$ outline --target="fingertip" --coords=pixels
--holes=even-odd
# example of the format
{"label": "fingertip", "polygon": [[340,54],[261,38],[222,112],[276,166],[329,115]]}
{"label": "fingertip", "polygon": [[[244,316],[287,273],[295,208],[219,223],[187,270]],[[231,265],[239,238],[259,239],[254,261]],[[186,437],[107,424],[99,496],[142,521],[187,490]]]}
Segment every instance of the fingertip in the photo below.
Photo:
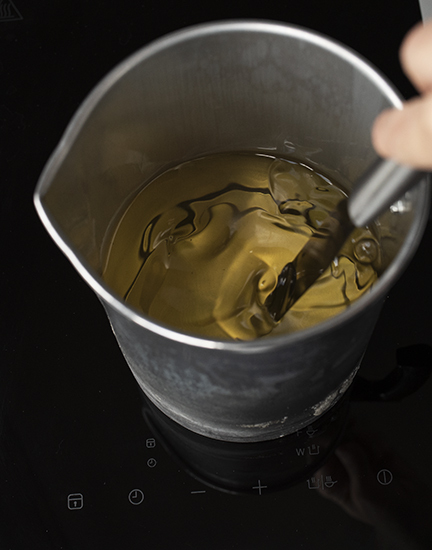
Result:
{"label": "fingertip", "polygon": [[412,27],[405,36],[401,44],[399,51],[399,57],[402,68],[418,90],[423,91],[429,89],[432,83],[432,72],[430,66],[430,53],[432,50],[432,19],[425,22],[421,21]]}
{"label": "fingertip", "polygon": [[417,39],[418,35],[424,32],[425,22],[420,20],[409,29],[406,33],[402,41],[400,48],[400,54],[402,54],[404,50],[410,47],[411,43]]}
{"label": "fingertip", "polygon": [[374,122],[371,133],[372,144],[379,156],[386,157],[390,156],[391,152],[391,145],[392,137],[395,127],[397,124],[398,115],[399,111],[394,108],[392,109],[387,109],[378,115]]}
{"label": "fingertip", "polygon": [[412,49],[415,48],[417,42],[423,33],[424,33],[425,25],[422,21],[420,21],[412,27],[405,35],[400,46],[399,51],[399,57],[401,62],[403,66],[405,66],[407,58]]}
{"label": "fingertip", "polygon": [[422,97],[414,98],[405,103],[402,110],[394,109],[384,112],[377,117],[371,132],[372,143],[377,153],[384,158],[392,158],[395,162],[423,170],[432,170],[432,94]]}

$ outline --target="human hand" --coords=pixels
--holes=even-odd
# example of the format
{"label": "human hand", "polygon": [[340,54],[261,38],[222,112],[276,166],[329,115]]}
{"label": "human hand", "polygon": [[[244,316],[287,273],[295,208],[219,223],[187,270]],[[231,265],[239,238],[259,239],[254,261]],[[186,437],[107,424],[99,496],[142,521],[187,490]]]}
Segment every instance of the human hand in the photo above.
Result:
{"label": "human hand", "polygon": [[401,164],[424,170],[432,170],[432,19],[425,23],[419,23],[407,34],[401,46],[400,57],[402,68],[415,87],[419,90],[420,95],[404,103],[402,111],[395,108],[384,111],[377,117],[372,130],[372,142],[378,154],[383,157],[392,159]]}

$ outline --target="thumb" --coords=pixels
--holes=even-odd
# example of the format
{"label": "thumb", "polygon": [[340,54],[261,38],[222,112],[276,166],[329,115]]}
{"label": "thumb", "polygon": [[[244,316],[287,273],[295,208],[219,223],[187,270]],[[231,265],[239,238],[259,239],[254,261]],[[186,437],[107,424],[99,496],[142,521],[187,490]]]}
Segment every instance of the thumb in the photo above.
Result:
{"label": "thumb", "polygon": [[426,170],[432,170],[432,94],[415,98],[405,103],[402,110],[392,109],[382,112],[377,118],[372,129],[372,142],[378,154],[386,158],[391,158],[399,163]]}

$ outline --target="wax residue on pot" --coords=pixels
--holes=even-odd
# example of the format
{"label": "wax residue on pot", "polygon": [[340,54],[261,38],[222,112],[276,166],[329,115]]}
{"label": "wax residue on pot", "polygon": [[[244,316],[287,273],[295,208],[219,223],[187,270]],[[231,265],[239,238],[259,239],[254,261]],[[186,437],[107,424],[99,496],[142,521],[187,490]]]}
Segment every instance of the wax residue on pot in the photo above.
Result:
{"label": "wax residue on pot", "polygon": [[344,194],[343,190],[321,174],[298,162],[252,153],[225,153],[191,160],[165,172],[144,187],[127,209],[114,233],[103,278],[126,302],[159,322],[185,332],[209,338],[249,340],[265,335],[296,331],[316,324],[342,311],[371,287],[377,276],[376,268],[380,254],[379,243],[370,228],[356,229],[331,266],[293,307],[277,326],[269,316],[264,306],[266,298],[272,292],[283,265],[292,260]]}

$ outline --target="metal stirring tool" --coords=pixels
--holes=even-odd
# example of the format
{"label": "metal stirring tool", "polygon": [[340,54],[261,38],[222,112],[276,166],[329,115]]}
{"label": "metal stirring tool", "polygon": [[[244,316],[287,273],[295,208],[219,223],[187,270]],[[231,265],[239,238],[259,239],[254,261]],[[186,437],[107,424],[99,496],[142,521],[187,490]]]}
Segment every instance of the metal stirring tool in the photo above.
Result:
{"label": "metal stirring tool", "polygon": [[279,275],[276,287],[266,300],[265,304],[271,317],[278,322],[286,313],[330,265],[355,227],[363,227],[375,219],[388,208],[407,191],[424,177],[427,173],[414,170],[408,167],[399,165],[390,160],[378,159],[356,182],[349,197],[341,201],[333,212],[325,219],[320,228],[308,241],[293,261],[286,264]]}

